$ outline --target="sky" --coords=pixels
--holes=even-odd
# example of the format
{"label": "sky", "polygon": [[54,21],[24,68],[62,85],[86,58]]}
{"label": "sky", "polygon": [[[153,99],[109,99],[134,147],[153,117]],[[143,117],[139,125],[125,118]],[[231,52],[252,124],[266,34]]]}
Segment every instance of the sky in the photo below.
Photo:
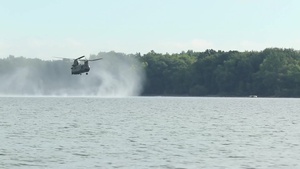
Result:
{"label": "sky", "polygon": [[98,54],[100,52],[116,51],[128,54],[137,53],[145,54],[153,50],[158,53],[179,53],[183,51],[192,50],[201,52],[210,49],[218,50],[259,51],[269,47],[289,48],[300,49],[300,11],[300,0],[50,0],[0,0],[0,58],[5,58],[10,55],[50,60],[54,57],[64,57],[75,58],[82,55]]}

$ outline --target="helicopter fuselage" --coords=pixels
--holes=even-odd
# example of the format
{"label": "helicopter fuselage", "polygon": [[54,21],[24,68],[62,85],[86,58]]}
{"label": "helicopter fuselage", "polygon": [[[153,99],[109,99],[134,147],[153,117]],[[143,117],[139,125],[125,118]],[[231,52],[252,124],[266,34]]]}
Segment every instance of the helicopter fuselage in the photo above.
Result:
{"label": "helicopter fuselage", "polygon": [[[77,74],[81,75],[82,73],[86,73],[87,76],[90,70],[89,61],[97,61],[102,59],[103,58],[89,59],[81,59],[85,57],[86,56],[82,56],[77,58],[75,58],[71,68],[71,74],[74,75],[79,75]],[[68,58],[62,58],[65,60],[71,60]]]}
{"label": "helicopter fuselage", "polygon": [[71,68],[71,71],[72,75],[76,75],[84,73],[88,74],[88,73],[90,69],[90,67],[86,61],[84,64],[76,64],[78,65],[73,64]]}

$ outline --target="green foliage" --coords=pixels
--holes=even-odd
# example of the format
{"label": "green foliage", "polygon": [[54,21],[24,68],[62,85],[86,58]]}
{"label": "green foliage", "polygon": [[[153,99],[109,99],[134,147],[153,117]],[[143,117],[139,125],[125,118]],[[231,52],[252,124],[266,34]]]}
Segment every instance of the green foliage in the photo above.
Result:
{"label": "green foliage", "polygon": [[[135,58],[139,63],[131,62],[132,67],[130,71],[144,71],[136,67],[141,67],[144,69],[146,76],[143,95],[164,95],[187,96],[245,96],[254,95],[270,97],[300,97],[300,52],[292,49],[268,48],[260,52],[254,51],[247,51],[243,52],[233,51],[216,51],[211,49],[203,52],[195,52],[191,50],[175,54],[163,54],[152,51],[146,54],[142,55],[140,53],[128,55],[114,52],[101,52],[97,55],[92,55],[91,58],[102,57],[118,58],[119,61],[131,60],[127,58]],[[0,70],[2,83],[14,72],[22,70],[22,74],[18,73],[19,77],[10,77],[11,84],[18,83],[18,78],[26,78],[35,85],[40,86],[46,86],[50,90],[54,90],[64,83],[71,85],[77,80],[70,75],[70,62],[66,61],[43,61],[39,59],[28,59],[21,57],[8,56],[8,58],[0,59]],[[114,62],[112,61],[108,67],[114,67]],[[18,85],[19,90],[22,90],[23,85]],[[66,79],[62,82],[58,81],[57,79]]]}
{"label": "green foliage", "polygon": [[224,51],[207,50],[203,52],[199,52],[189,51],[178,54],[160,54],[153,51],[141,56],[145,65],[147,80],[146,86],[144,91],[144,95],[175,95],[206,96],[210,95],[227,96],[244,96],[253,95],[277,97],[300,97],[300,52],[292,49],[268,48],[260,52],[250,51],[241,52],[235,51],[224,52]]}

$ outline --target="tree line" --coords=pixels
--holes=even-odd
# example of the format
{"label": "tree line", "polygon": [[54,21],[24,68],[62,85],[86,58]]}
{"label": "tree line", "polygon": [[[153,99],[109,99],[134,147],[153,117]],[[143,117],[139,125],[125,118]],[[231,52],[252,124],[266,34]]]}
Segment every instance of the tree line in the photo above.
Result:
{"label": "tree line", "polygon": [[[113,58],[119,58],[118,62],[126,62],[130,65],[128,69],[128,73],[122,73],[127,67],[122,68],[119,72],[111,73],[111,76],[117,76],[125,82],[127,74],[133,71],[139,72],[138,75],[145,75],[145,78],[138,78],[143,87],[143,91],[139,94],[147,96],[159,95],[166,96],[243,96],[256,95],[264,97],[300,97],[300,52],[294,49],[272,48],[268,48],[262,51],[225,51],[208,49],[202,52],[197,52],[190,50],[174,54],[150,52],[145,54],[128,54],[113,52],[101,52],[97,55],[91,55],[90,58],[100,57]],[[44,88],[42,94],[48,94],[66,87],[75,91],[81,89],[77,78],[70,75],[70,62],[59,60],[46,61],[39,59],[31,59],[20,57],[9,56],[0,60],[1,85],[2,93],[18,93],[26,88],[28,94],[34,93],[34,90]],[[100,78],[87,83],[81,80],[80,84],[86,84],[84,87],[88,88],[91,83],[95,88],[104,83],[105,79]],[[103,71],[108,69],[112,72],[117,68],[113,66],[116,61],[112,59],[112,62],[107,62],[105,69],[94,69],[94,71]],[[94,64],[93,67],[103,67],[100,62]],[[133,81],[137,78],[131,78],[129,81]],[[139,62],[132,61],[133,58]],[[9,78],[9,83],[5,81]]]}
{"label": "tree line", "polygon": [[235,51],[223,51],[207,50],[203,52],[195,52],[191,50],[177,54],[160,54],[152,51],[140,57],[144,63],[147,77],[147,81],[144,90],[144,95],[167,95],[190,96],[243,96],[256,95],[266,97],[300,97],[300,52],[293,49],[272,48],[268,48],[262,51],[247,51],[243,52]]}

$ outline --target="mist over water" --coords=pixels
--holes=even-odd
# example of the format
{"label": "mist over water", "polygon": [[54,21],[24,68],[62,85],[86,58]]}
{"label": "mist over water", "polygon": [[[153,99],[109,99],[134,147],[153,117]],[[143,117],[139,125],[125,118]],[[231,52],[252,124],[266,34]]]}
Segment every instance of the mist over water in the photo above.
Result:
{"label": "mist over water", "polygon": [[72,61],[68,61],[56,60],[52,61],[30,60],[23,58],[11,58],[6,60],[7,62],[12,64],[10,70],[1,70],[2,74],[0,78],[1,83],[0,86],[0,95],[18,95],[22,96],[26,95],[43,96],[90,96],[113,97],[135,96],[140,95],[143,89],[145,74],[142,65],[134,55],[128,55],[112,52],[107,53],[100,53],[97,55],[92,55],[91,58],[97,58],[102,57],[103,59],[99,61],[89,62],[91,69],[88,75],[84,74],[80,75],[71,75],[71,69]]}
{"label": "mist over water", "polygon": [[[142,92],[144,79],[145,79],[145,74],[143,69],[140,63],[134,57],[130,57],[124,56],[125,57],[107,56],[103,55],[103,60],[95,62],[90,62],[91,70],[89,75],[84,77],[80,79],[80,84],[85,87],[80,90],[81,93],[86,94],[95,94],[98,96],[134,96],[138,95]],[[102,57],[100,55],[96,57]],[[92,86],[94,88],[89,88]]]}

